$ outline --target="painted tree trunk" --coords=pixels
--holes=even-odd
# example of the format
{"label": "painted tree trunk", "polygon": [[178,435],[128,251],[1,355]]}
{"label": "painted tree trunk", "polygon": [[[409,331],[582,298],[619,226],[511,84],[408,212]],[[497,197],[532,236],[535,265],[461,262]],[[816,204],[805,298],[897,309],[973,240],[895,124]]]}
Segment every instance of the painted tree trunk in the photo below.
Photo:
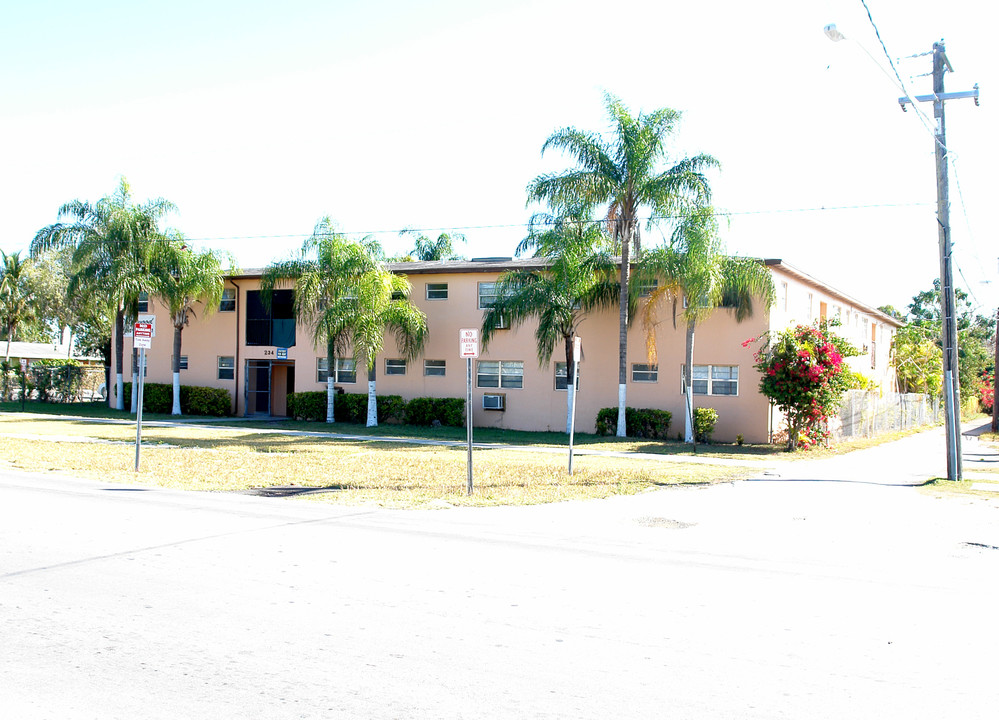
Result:
{"label": "painted tree trunk", "polygon": [[626,437],[627,371],[627,345],[630,256],[631,222],[626,222],[621,238],[620,301],[619,322],[619,383],[618,402],[617,437]]}
{"label": "painted tree trunk", "polygon": [[368,395],[367,418],[366,427],[374,427],[378,425],[377,412],[376,379],[376,369],[373,364],[369,369],[368,376]]}
{"label": "painted tree trunk", "polygon": [[137,410],[138,380],[138,350],[133,347],[132,354],[132,383],[131,402],[130,413],[135,414]]}
{"label": "painted tree trunk", "polygon": [[695,327],[695,321],[691,319],[687,321],[686,334],[685,357],[685,373],[686,377],[685,388],[686,397],[685,408],[685,442],[697,444],[694,427],[694,418],[693,389],[692,385],[693,379],[693,362]]}
{"label": "painted tree trunk", "polygon": [[566,362],[566,380],[567,400],[566,433],[570,433],[573,408],[575,397],[574,378],[575,376],[574,371],[573,338],[571,336],[563,338],[565,342]]}
{"label": "painted tree trunk", "polygon": [[[331,369],[327,379],[327,406],[326,423],[335,423],[335,398],[336,394],[335,387],[335,380],[333,372],[333,366],[331,363],[330,367]],[[332,364],[332,359],[329,360]]]}
{"label": "painted tree trunk", "polygon": [[124,327],[124,310],[120,305],[116,314],[115,325],[115,342],[116,346],[115,361],[116,378],[115,387],[115,409],[120,410],[124,410],[123,393]]}
{"label": "painted tree trunk", "polygon": [[183,326],[175,326],[174,330],[173,345],[173,357],[172,361],[173,365],[173,398],[172,415],[181,415],[180,394],[180,362],[182,347],[182,332]]}

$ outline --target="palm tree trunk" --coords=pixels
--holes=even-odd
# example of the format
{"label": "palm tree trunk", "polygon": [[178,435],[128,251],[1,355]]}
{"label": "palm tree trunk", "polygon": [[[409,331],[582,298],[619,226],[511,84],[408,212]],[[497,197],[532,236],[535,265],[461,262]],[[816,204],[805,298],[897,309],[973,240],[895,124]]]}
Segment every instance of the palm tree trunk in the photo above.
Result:
{"label": "palm tree trunk", "polygon": [[336,369],[334,353],[331,345],[328,346],[327,359],[328,374],[327,383],[327,406],[326,423],[335,423],[335,381]]}
{"label": "palm tree trunk", "polygon": [[378,425],[377,414],[376,377],[376,362],[373,362],[369,368],[368,375],[368,394],[367,417],[366,427],[374,427]]}
{"label": "palm tree trunk", "polygon": [[124,309],[120,306],[116,313],[115,326],[115,342],[116,346],[115,359],[115,409],[120,410],[124,409],[123,394],[124,323]]}
{"label": "palm tree trunk", "polygon": [[620,298],[619,327],[619,383],[618,402],[617,437],[626,437],[627,356],[628,303],[629,297],[630,255],[630,243],[631,223],[626,221],[621,241]]}
{"label": "palm tree trunk", "polygon": [[10,333],[8,333],[8,337],[6,347],[5,362],[9,362],[10,356],[10,349],[11,345],[12,337]]}
{"label": "palm tree trunk", "polygon": [[696,450],[696,435],[694,431],[694,411],[692,382],[695,327],[695,320],[689,318],[686,328],[685,363],[685,442],[694,444]]}
{"label": "palm tree trunk", "polygon": [[135,415],[137,408],[138,370],[138,349],[133,346],[132,353],[132,387],[130,412]]}
{"label": "palm tree trunk", "polygon": [[571,427],[571,420],[575,398],[574,369],[573,340],[571,336],[565,336],[566,368],[567,411],[566,422],[566,434],[570,433]]}
{"label": "palm tree trunk", "polygon": [[172,371],[173,377],[173,402],[171,415],[181,415],[180,394],[180,361],[182,346],[182,335],[183,325],[175,325],[174,331],[173,346]]}

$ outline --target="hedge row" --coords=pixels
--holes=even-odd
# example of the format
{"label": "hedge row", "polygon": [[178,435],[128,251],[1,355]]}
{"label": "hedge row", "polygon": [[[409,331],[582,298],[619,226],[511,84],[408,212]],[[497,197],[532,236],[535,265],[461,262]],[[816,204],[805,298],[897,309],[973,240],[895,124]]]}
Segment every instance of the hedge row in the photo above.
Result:
{"label": "hedge row", "polygon": [[[653,439],[667,439],[672,416],[670,412],[664,410],[626,407],[626,436],[631,437]],[[603,408],[598,413],[596,423],[596,434],[601,435],[612,435],[617,432],[618,408]]]}
{"label": "hedge row", "polygon": [[[182,414],[222,417],[231,415],[231,396],[227,390],[220,388],[180,385],[180,402]],[[143,412],[171,414],[173,403],[173,388],[171,384],[145,382],[143,389]],[[124,383],[123,400],[125,408],[131,407],[132,383]]]}
{"label": "hedge row", "polygon": [[[398,422],[417,425],[431,425],[437,420],[441,425],[459,427],[464,426],[464,398],[416,398],[406,403],[399,395],[377,395],[376,399],[378,422]],[[288,395],[288,414],[295,419],[318,422],[326,421],[327,391],[305,391]],[[366,423],[368,394],[337,393],[334,403],[334,419],[338,422],[361,424]]]}

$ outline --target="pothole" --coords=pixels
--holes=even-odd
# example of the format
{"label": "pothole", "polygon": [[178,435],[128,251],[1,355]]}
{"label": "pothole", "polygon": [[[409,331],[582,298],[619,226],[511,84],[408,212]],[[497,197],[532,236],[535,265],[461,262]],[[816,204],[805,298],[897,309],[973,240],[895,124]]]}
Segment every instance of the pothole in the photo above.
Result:
{"label": "pothole", "polygon": [[643,517],[636,520],[637,524],[646,527],[653,527],[675,529],[683,529],[692,527],[697,523],[689,523],[668,518],[660,517]]}

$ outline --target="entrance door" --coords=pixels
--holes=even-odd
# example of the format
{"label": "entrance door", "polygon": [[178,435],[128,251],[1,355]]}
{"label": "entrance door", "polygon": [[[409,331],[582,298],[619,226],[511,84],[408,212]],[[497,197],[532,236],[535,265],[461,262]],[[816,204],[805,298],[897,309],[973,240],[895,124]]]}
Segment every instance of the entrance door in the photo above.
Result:
{"label": "entrance door", "polygon": [[271,415],[271,383],[272,361],[246,360],[245,415]]}

